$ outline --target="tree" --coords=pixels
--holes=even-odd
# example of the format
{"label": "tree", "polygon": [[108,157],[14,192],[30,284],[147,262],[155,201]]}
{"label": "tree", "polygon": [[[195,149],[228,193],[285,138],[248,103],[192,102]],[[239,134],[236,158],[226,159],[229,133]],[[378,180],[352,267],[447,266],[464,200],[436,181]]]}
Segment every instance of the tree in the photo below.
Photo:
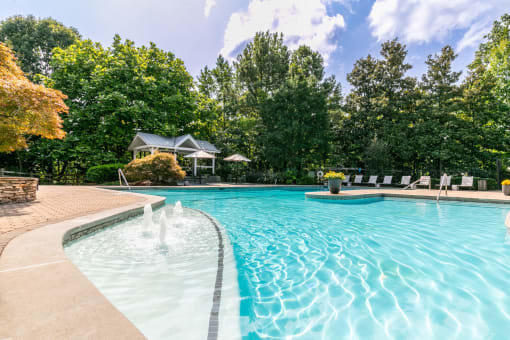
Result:
{"label": "tree", "polygon": [[[252,117],[241,114],[239,106],[240,96],[235,70],[229,62],[219,55],[214,68],[210,69],[206,66],[200,73],[197,86],[203,99],[199,104],[200,108],[198,115],[201,117],[208,111],[209,119],[200,119],[204,127],[206,126],[213,132],[207,137],[217,145],[221,146],[221,150],[226,154],[237,153],[243,153],[253,160],[254,156],[252,146],[253,138],[250,134],[251,130],[249,122]],[[218,166],[218,173],[224,173],[230,169],[231,163],[220,163]]]}
{"label": "tree", "polygon": [[[65,49],[55,48],[51,64],[53,71],[50,78],[46,78],[46,83],[67,93],[70,112],[64,121],[64,129],[68,132],[65,140],[56,142],[37,141],[32,144],[27,159],[32,159],[31,163],[40,165],[40,170],[58,177],[73,169],[83,174],[89,166],[107,163],[124,162],[129,159],[127,147],[138,130],[169,136],[194,132],[197,98],[193,86],[193,80],[185,68],[183,62],[171,53],[160,50],[155,45],[136,47],[132,41],[122,42],[119,36],[115,36],[112,46],[106,49],[99,44],[88,40],[78,42]],[[38,151],[44,152],[44,157],[38,155]]]}
{"label": "tree", "polygon": [[389,162],[385,162],[386,167],[391,166],[398,168],[410,168],[412,161],[416,156],[416,150],[410,141],[414,136],[414,132],[411,127],[415,119],[416,95],[416,79],[405,75],[413,67],[406,61],[407,53],[406,46],[400,43],[396,39],[382,43],[381,50],[381,55],[383,59],[379,61],[376,72],[379,78],[379,98],[377,99],[378,117],[381,121],[381,130],[376,137],[380,141],[371,145],[376,149],[386,145],[387,154],[386,157],[389,158]]}
{"label": "tree", "polygon": [[34,84],[27,79],[16,63],[12,51],[2,43],[0,43],[0,152],[9,152],[26,147],[25,135],[38,135],[48,139],[62,138],[66,135],[62,129],[62,121],[59,114],[68,112],[68,108],[63,101],[66,97],[62,92]]}
{"label": "tree", "polygon": [[484,42],[480,44],[473,61],[468,67],[468,75],[462,85],[463,93],[463,117],[469,124],[471,128],[470,133],[463,136],[463,141],[468,144],[473,164],[486,169],[494,168],[497,159],[501,159],[504,154],[508,154],[508,146],[510,142],[510,135],[508,129],[508,122],[510,118],[510,84],[508,80],[510,76],[510,15],[506,14],[501,17],[500,21],[495,21],[492,29],[486,37]]}
{"label": "tree", "polygon": [[310,47],[302,45],[304,46],[299,46],[297,50],[293,52],[291,56],[289,70],[291,78],[298,79],[312,79],[313,76],[313,81],[318,82],[322,81],[324,77],[324,62],[322,57],[319,52],[313,51]]}
{"label": "tree", "polygon": [[329,148],[329,119],[327,107],[327,94],[320,86],[304,81],[289,80],[274,96],[267,101],[260,113],[263,123],[266,128],[262,135],[265,159],[277,170],[293,169],[302,170],[309,164],[320,164],[321,156],[327,155]]}
{"label": "tree", "polygon": [[357,61],[351,73],[346,76],[352,87],[351,93],[346,98],[345,110],[348,115],[340,125],[340,129],[343,133],[339,136],[339,141],[347,155],[347,162],[356,167],[363,166],[374,167],[378,158],[366,157],[371,150],[386,150],[389,161],[376,166],[380,171],[382,167],[409,168],[415,155],[415,150],[408,140],[412,137],[412,124],[415,115],[416,93],[416,80],[405,75],[412,66],[406,62],[407,51],[405,46],[396,40],[384,42],[381,46],[381,53],[382,59],[376,59],[370,55]]}
{"label": "tree", "polygon": [[350,164],[357,167],[361,165],[362,160],[362,156],[365,151],[365,147],[376,137],[376,133],[379,129],[375,108],[375,104],[379,95],[379,90],[377,82],[377,71],[378,61],[369,54],[367,57],[356,61],[353,70],[347,75],[347,79],[352,87],[351,91],[346,98],[345,109],[347,116],[340,124],[339,130],[344,132],[339,135],[337,142],[341,145],[347,160]]}
{"label": "tree", "polygon": [[333,90],[330,79],[323,81],[324,68],[322,56],[306,46],[301,46],[291,54],[291,62],[285,83],[281,84],[279,88],[273,90],[264,103],[261,103],[259,112],[264,129],[259,133],[264,157],[272,167],[278,170],[293,169],[301,170],[314,163],[318,165],[325,161],[329,151],[329,131],[330,123],[328,107],[328,98]]}
{"label": "tree", "polygon": [[290,54],[287,47],[283,42],[283,35],[281,34],[266,32],[257,32],[252,42],[249,42],[240,55],[238,55],[235,65],[239,82],[242,87],[247,93],[247,104],[254,109],[261,104],[278,89],[284,84],[288,76]]}
{"label": "tree", "polygon": [[4,43],[13,50],[20,63],[21,68],[25,73],[29,79],[34,80],[37,74],[48,76],[52,73],[50,63],[53,49],[57,47],[65,48],[73,44],[80,39],[80,35],[76,29],[72,27],[67,27],[52,18],[38,19],[30,15],[26,17],[18,15],[6,19],[0,22],[0,41]]}
{"label": "tree", "polygon": [[430,55],[425,63],[429,66],[427,72],[423,77],[420,86],[423,92],[423,98],[420,116],[420,120],[417,130],[418,139],[415,143],[421,147],[420,151],[425,161],[425,166],[438,169],[441,174],[443,167],[454,167],[458,164],[462,163],[462,159],[467,153],[462,143],[459,143],[465,127],[464,121],[459,116],[460,109],[461,91],[460,87],[456,84],[460,78],[461,72],[452,71],[452,64],[457,55],[449,45],[442,48],[441,54]]}

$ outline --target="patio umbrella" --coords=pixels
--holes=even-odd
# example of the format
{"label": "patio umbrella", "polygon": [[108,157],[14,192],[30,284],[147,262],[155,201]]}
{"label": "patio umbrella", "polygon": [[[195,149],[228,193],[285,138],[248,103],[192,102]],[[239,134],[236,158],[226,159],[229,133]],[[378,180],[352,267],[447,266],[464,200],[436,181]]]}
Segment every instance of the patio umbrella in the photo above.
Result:
{"label": "patio umbrella", "polygon": [[204,151],[200,150],[184,156],[186,158],[193,158],[194,160],[193,173],[195,177],[196,175],[197,159],[215,159],[215,156],[208,153]]}
{"label": "patio umbrella", "polygon": [[234,154],[228,157],[224,158],[225,161],[240,162],[251,162],[251,160],[242,155],[238,154]]}
{"label": "patio umbrella", "polygon": [[[224,158],[224,161],[237,162],[251,162],[251,160],[242,155],[238,154],[234,154],[228,157]],[[236,178],[236,183],[237,181],[237,176]],[[237,170],[239,170],[238,168]]]}

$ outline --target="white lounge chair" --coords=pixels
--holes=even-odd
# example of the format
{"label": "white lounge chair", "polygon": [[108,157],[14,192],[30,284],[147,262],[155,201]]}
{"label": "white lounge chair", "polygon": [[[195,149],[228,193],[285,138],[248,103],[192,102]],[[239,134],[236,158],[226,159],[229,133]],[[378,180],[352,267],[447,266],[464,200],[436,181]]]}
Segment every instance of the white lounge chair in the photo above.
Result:
{"label": "white lounge chair", "polygon": [[353,184],[362,184],[363,175],[356,175],[354,180]]}
{"label": "white lounge chair", "polygon": [[392,185],[392,177],[394,176],[384,176],[383,182],[382,185]]}
{"label": "white lounge chair", "polygon": [[377,185],[377,181],[378,177],[376,174],[375,176],[371,176],[369,177],[369,181],[363,184],[371,185],[377,186],[375,185]]}
{"label": "white lounge chair", "polygon": [[460,185],[458,186],[460,190],[460,188],[464,188],[473,189],[474,187],[473,183],[474,181],[474,177],[472,176],[462,176],[462,180]]}
{"label": "white lounge chair", "polygon": [[344,184],[348,184],[350,180],[350,175],[346,175],[344,180],[341,182]]}
{"label": "white lounge chair", "polygon": [[411,176],[402,176],[400,186],[409,186],[410,184]]}
{"label": "white lounge chair", "polygon": [[430,176],[421,176],[418,182],[414,184],[414,187],[417,187],[424,186],[429,188],[430,191],[431,187],[431,180]]}

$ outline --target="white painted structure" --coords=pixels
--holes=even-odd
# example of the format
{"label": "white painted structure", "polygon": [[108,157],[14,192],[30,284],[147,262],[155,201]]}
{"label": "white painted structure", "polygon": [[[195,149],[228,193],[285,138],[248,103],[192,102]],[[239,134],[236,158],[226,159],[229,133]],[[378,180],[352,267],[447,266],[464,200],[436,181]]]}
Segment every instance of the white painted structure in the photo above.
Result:
{"label": "white painted structure", "polygon": [[196,157],[194,160],[193,165],[193,173],[196,174],[196,168],[211,168],[214,175],[216,154],[221,152],[212,144],[206,141],[195,139],[190,134],[174,137],[166,137],[142,132],[138,132],[127,149],[133,152],[133,159],[137,158],[138,153],[143,152],[149,152],[153,155],[156,151],[165,152],[170,152],[174,154],[179,154],[186,155],[201,151],[213,155],[211,166],[197,165]]}

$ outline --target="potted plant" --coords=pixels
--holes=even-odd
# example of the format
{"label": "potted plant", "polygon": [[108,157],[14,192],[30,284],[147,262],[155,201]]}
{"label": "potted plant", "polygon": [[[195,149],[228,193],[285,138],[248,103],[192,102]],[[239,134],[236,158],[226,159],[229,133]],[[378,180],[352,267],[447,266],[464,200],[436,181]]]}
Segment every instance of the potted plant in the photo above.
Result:
{"label": "potted plant", "polygon": [[508,179],[505,180],[501,182],[502,187],[502,191],[504,195],[509,196],[510,196],[510,180]]}
{"label": "potted plant", "polygon": [[342,180],[345,180],[345,175],[341,172],[337,172],[331,171],[324,175],[324,179],[328,179],[328,187],[331,194],[337,194],[340,192]]}

